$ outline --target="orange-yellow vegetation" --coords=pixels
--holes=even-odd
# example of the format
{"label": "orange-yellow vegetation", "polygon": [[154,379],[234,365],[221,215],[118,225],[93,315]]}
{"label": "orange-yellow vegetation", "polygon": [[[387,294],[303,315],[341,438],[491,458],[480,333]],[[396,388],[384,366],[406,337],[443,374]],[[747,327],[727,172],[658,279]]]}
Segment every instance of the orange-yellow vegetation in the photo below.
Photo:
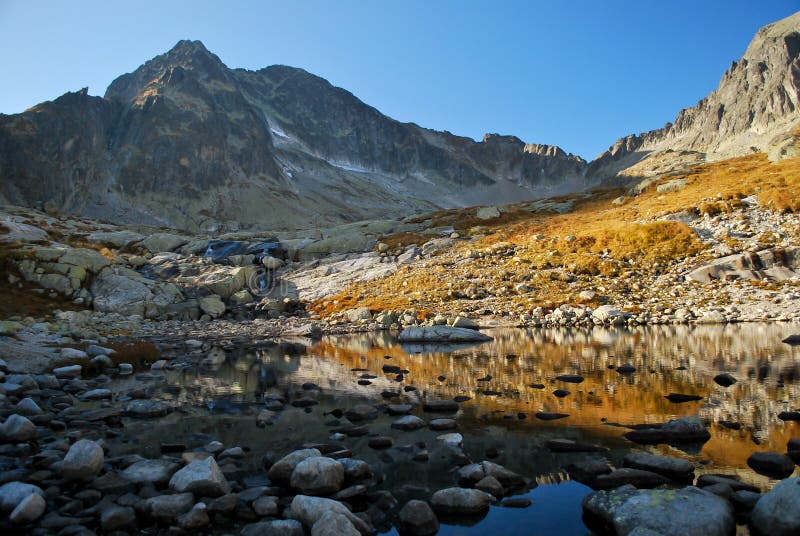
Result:
{"label": "orange-yellow vegetation", "polygon": [[[615,205],[612,200],[627,193],[620,189],[595,191],[591,196],[578,195],[561,197],[558,201],[573,200],[572,210],[564,214],[526,211],[523,205],[515,205],[494,220],[477,220],[474,209],[447,210],[419,217],[419,222],[431,218],[431,226],[448,225],[468,233],[473,226],[480,225],[482,238],[460,244],[423,265],[402,268],[395,273],[369,282],[355,284],[336,295],[312,304],[312,308],[324,316],[358,306],[366,306],[374,310],[415,308],[421,311],[431,311],[454,299],[454,292],[471,285],[492,286],[496,298],[527,307],[579,301],[575,286],[558,274],[565,272],[576,275],[613,277],[626,274],[649,273],[686,258],[701,256],[706,248],[686,225],[678,221],[658,219],[668,214],[687,210],[689,214],[715,216],[742,208],[744,197],[755,195],[762,206],[781,212],[800,212],[800,157],[771,163],[764,153],[756,154],[697,166],[682,174],[674,174],[655,181],[641,193]],[[508,242],[516,249],[512,255],[485,255],[465,264],[458,264],[468,250],[481,251],[501,241]],[[407,233],[381,238],[393,247],[425,242],[429,237]],[[658,184],[677,179],[685,180],[685,187],[669,192],[657,192]],[[532,290],[521,293],[512,290],[517,283],[525,283]],[[798,237],[798,229],[788,231]]]}

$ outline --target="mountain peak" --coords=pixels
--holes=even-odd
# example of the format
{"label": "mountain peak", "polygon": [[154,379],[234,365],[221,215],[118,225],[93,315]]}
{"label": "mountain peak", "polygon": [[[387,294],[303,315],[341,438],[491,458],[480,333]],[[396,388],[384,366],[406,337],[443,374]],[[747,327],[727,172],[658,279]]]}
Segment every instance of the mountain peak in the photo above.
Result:
{"label": "mountain peak", "polygon": [[129,102],[136,99],[143,88],[164,77],[174,70],[192,71],[198,77],[216,78],[223,77],[227,68],[220,58],[209,51],[200,40],[181,40],[168,51],[146,62],[133,72],[121,76],[112,82],[106,91],[105,98],[123,102]]}

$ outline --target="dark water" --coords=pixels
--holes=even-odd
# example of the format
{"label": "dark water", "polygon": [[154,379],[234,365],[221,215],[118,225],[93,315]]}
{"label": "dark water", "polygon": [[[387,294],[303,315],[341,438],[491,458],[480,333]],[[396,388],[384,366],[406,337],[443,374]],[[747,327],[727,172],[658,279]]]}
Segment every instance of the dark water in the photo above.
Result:
{"label": "dark water", "polygon": [[[324,413],[360,403],[408,402],[418,404],[425,399],[469,396],[456,417],[465,450],[474,461],[487,459],[487,451],[497,450],[496,462],[534,480],[538,485],[525,494],[534,501],[527,509],[493,507],[485,518],[472,525],[444,525],[441,534],[477,534],[488,529],[502,534],[587,534],[581,515],[580,501],[591,489],[569,480],[562,468],[586,454],[553,454],[543,444],[550,438],[569,438],[601,444],[611,449],[607,458],[616,463],[631,449],[687,458],[696,463],[698,473],[731,473],[766,490],[775,482],[748,469],[745,459],[760,449],[785,452],[788,439],[800,436],[798,423],[781,421],[776,414],[800,407],[800,348],[780,343],[787,335],[800,332],[800,324],[745,324],[722,326],[658,326],[628,330],[505,330],[493,332],[494,342],[463,348],[425,348],[399,345],[390,333],[325,338],[322,342],[296,341],[292,344],[243,345],[234,341],[220,341],[225,362],[211,370],[192,365],[198,356],[178,343],[165,350],[179,368],[162,372],[146,382],[133,377],[114,383],[119,392],[151,385],[158,397],[180,403],[183,410],[158,421],[130,422],[114,448],[118,453],[137,452],[156,457],[160,443],[179,441],[196,448],[211,438],[250,449],[246,462],[253,474],[264,474],[259,462],[264,452],[284,453],[311,442],[339,443],[370,463],[386,477],[381,487],[391,490],[401,504],[411,498],[426,498],[432,491],[454,485],[453,465],[438,436],[444,433],[427,430],[408,432],[389,429],[394,418],[383,414],[369,423],[370,436],[331,440],[332,418]],[[659,422],[694,414],[710,423],[711,440],[698,448],[682,450],[669,446],[639,447],[621,437],[628,429],[616,425]],[[257,428],[254,421],[265,399],[276,394],[290,400],[313,397],[319,402],[309,411],[288,405],[274,426]],[[366,444],[373,435],[389,435],[395,447],[382,451],[371,450]],[[428,462],[412,461],[412,444],[424,441],[432,456]],[[663,397],[671,392],[700,395],[702,401],[674,404]],[[726,371],[740,381],[729,388],[718,387],[712,377]],[[568,413],[568,418],[544,423],[533,416],[539,411]],[[408,370],[401,383],[381,369],[386,363]],[[555,380],[558,374],[581,374],[586,380],[576,385]],[[614,369],[625,362],[637,368],[633,374],[621,375]],[[364,373],[376,376],[368,386],[357,384]],[[551,394],[557,387],[571,392],[562,399]],[[305,391],[300,387],[310,381],[321,389]],[[394,391],[397,397],[388,401],[380,394]],[[434,417],[416,408],[413,413],[428,419]],[[392,530],[390,521],[381,530]],[[545,384],[543,390],[530,385]]]}

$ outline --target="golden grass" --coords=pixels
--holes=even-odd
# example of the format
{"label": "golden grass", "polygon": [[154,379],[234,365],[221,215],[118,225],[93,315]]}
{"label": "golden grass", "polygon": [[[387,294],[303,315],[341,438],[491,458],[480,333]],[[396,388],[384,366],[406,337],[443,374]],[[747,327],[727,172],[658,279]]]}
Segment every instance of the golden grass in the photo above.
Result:
{"label": "golden grass", "polygon": [[[516,205],[496,220],[476,220],[474,208],[443,211],[419,217],[419,221],[431,220],[431,225],[452,225],[459,230],[481,225],[489,229],[486,238],[454,246],[452,252],[435,258],[421,267],[406,267],[378,280],[353,285],[337,295],[312,304],[311,309],[325,316],[354,307],[365,306],[375,310],[416,308],[421,311],[436,311],[448,302],[465,299],[463,291],[473,286],[496,291],[488,296],[508,306],[527,309],[539,305],[551,307],[559,303],[578,303],[579,289],[572,282],[573,276],[616,277],[625,274],[647,275],[688,257],[702,255],[706,248],[686,225],[677,221],[657,219],[668,214],[686,211],[711,217],[736,210],[743,206],[742,198],[755,194],[761,206],[782,212],[797,212],[800,208],[800,172],[800,157],[772,163],[761,153],[697,166],[685,173],[655,181],[640,194],[617,206],[610,201],[625,193],[621,189],[598,191],[588,198],[578,195],[560,198],[573,200],[573,209],[567,214],[531,213]],[[482,251],[501,241],[508,242],[515,249],[510,255],[489,253],[456,268],[453,264],[469,250]],[[687,183],[681,190],[657,193],[657,184],[683,178]],[[402,245],[408,235],[380,239]],[[530,290],[517,292],[515,286],[523,281]],[[800,236],[800,230],[794,229],[795,237]]]}

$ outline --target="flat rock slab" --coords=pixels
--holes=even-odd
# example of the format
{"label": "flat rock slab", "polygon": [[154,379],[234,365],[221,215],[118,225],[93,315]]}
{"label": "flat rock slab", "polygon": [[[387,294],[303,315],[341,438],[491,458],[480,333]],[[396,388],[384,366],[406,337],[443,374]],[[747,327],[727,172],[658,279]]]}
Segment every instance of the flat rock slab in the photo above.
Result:
{"label": "flat rock slab", "polygon": [[624,467],[648,471],[662,475],[670,479],[689,483],[694,480],[694,465],[689,461],[684,459],[667,457],[641,453],[628,453],[623,460]]}
{"label": "flat rock slab", "polygon": [[423,326],[421,327],[410,327],[401,332],[398,338],[400,342],[410,342],[425,343],[430,342],[449,343],[472,342],[482,342],[494,340],[489,336],[472,329],[452,327],[450,326]]}

